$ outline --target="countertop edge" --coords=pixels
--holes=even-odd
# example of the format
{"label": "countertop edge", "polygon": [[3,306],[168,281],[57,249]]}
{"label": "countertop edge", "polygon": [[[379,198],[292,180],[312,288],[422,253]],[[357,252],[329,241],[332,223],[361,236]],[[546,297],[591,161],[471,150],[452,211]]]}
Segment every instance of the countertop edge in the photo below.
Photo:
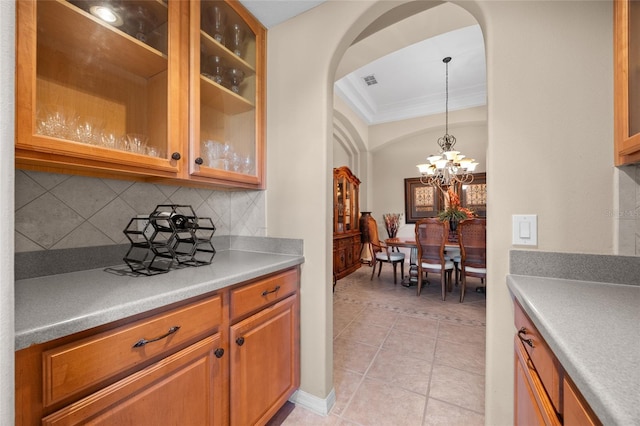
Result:
{"label": "countertop edge", "polygon": [[[286,255],[275,253],[260,253],[229,250],[218,254],[211,265],[186,268],[151,277],[127,277],[115,275],[105,277],[108,268],[76,272],[47,277],[16,281],[16,302],[15,351],[100,326],[132,316],[196,297],[282,270],[304,264],[304,255]],[[96,308],[79,303],[75,312],[71,301],[65,303],[70,306],[63,306],[56,308],[62,311],[71,307],[71,312],[58,314],[49,322],[45,319],[34,319],[30,317],[54,303],[48,301],[47,292],[52,296],[54,291],[50,286],[60,285],[62,292],[73,292],[75,300],[91,300],[93,291],[102,292],[94,298],[104,297],[104,302],[95,302]],[[131,297],[124,295],[112,295],[119,291],[140,290],[128,288],[137,281],[144,289]],[[115,287],[105,290],[104,282],[109,279],[119,282]],[[95,283],[83,284],[96,278]]]}

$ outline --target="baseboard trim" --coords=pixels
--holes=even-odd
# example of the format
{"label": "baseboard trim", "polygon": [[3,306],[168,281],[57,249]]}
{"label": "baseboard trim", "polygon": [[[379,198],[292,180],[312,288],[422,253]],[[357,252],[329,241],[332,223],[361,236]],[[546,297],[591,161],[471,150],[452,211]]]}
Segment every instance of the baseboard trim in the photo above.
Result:
{"label": "baseboard trim", "polygon": [[316,396],[300,390],[295,391],[293,395],[288,400],[294,403],[301,406],[315,413],[323,416],[327,416],[336,401],[335,389],[333,387],[327,397],[323,399]]}

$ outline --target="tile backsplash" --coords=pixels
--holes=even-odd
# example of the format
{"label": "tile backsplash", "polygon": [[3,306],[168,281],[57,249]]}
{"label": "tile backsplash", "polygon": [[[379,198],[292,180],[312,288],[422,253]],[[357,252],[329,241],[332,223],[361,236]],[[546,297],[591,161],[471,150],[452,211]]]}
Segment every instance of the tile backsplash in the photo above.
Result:
{"label": "tile backsplash", "polygon": [[221,191],[129,181],[16,170],[15,217],[15,251],[20,252],[111,245],[129,243],[122,231],[132,218],[139,214],[149,215],[158,204],[180,204],[191,205],[199,217],[211,217],[216,227],[215,235],[266,236],[265,201],[265,191],[240,190],[236,191]]}
{"label": "tile backsplash", "polygon": [[618,182],[618,204],[612,213],[617,223],[618,231],[617,254],[636,256],[640,256],[640,165],[632,165],[619,167]]}

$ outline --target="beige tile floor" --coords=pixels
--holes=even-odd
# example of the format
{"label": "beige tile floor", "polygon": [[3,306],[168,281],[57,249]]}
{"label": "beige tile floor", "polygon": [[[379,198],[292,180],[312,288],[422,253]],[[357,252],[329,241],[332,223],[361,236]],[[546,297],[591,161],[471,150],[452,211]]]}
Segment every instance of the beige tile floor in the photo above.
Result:
{"label": "beige tile floor", "polygon": [[383,265],[381,276],[370,281],[371,268],[364,264],[359,270],[338,282],[334,294],[334,382],[336,402],[328,416],[321,416],[297,405],[282,425],[400,425],[404,426],[449,425],[484,425],[485,305],[485,294],[473,291],[480,283],[479,279],[469,278],[464,302],[459,304],[459,287],[455,287],[444,302],[440,298],[439,275],[429,275],[431,284],[423,288],[421,295],[416,297],[416,287],[394,286],[391,265]]}

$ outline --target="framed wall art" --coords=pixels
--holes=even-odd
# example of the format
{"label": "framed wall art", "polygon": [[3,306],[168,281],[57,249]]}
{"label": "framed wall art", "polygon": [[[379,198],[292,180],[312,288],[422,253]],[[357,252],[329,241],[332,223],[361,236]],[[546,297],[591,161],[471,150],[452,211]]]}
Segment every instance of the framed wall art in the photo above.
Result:
{"label": "framed wall art", "polygon": [[419,219],[431,217],[436,217],[438,213],[443,207],[443,197],[440,191],[436,188],[421,183],[420,178],[405,178],[405,213],[406,223],[414,223]]}

